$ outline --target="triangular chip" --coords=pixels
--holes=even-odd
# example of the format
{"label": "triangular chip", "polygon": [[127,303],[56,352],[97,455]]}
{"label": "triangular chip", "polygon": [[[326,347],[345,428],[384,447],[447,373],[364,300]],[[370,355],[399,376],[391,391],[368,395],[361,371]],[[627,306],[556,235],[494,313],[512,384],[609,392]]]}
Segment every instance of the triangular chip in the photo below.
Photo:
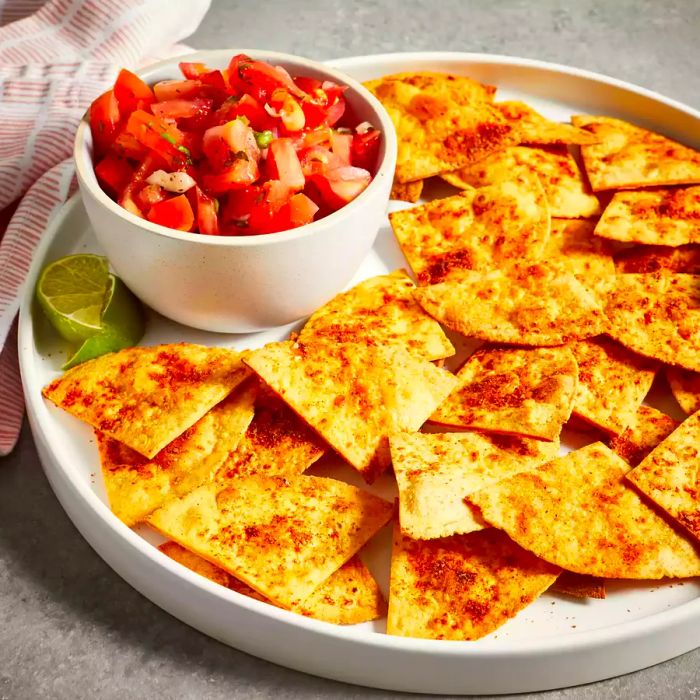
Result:
{"label": "triangular chip", "polygon": [[423,180],[416,180],[416,181],[405,183],[394,182],[390,194],[390,199],[404,201],[414,203],[418,201],[422,193],[424,182]]}
{"label": "triangular chip", "polygon": [[484,435],[474,432],[459,433],[402,433],[393,435],[390,439],[392,462],[399,489],[400,521],[402,531],[415,539],[429,539],[484,529],[485,524],[473,508],[463,501],[465,496],[522,470],[553,458],[558,454],[559,442],[548,443],[511,436]]}
{"label": "triangular chip", "polygon": [[594,191],[668,185],[700,184],[700,153],[663,136],[611,117],[582,115],[572,117],[572,123],[591,132],[599,139],[597,144],[582,146],[581,151],[587,175]]}
{"label": "triangular chip", "polygon": [[478,189],[470,188],[455,196],[435,200],[423,205],[391,213],[389,218],[396,237],[406,258],[421,284],[433,284],[450,279],[459,279],[464,270],[483,270],[497,268],[514,261],[535,260],[542,256],[550,234],[550,219],[545,196],[539,181],[530,175]]}
{"label": "triangular chip", "polygon": [[636,466],[661,442],[676,429],[680,423],[651,406],[641,405],[632,421],[621,434],[612,437],[609,444],[612,450],[631,465]]}
{"label": "triangular chip", "polygon": [[564,148],[548,148],[510,147],[492,154],[472,165],[442,176],[448,183],[460,188],[471,186],[481,187],[512,179],[516,174],[527,173],[536,175],[540,180],[546,195],[552,217],[567,218],[584,218],[597,216],[601,211],[598,199],[591,193],[575,160]]}
{"label": "triangular chip", "polygon": [[240,442],[253,417],[253,405],[256,389],[252,382],[236,390],[193,425],[149,460],[101,433],[97,433],[104,482],[111,510],[129,527],[142,521],[153,511],[171,499],[180,497],[212,478],[218,469]]}
{"label": "triangular chip", "polygon": [[107,354],[74,367],[44,388],[43,395],[55,404],[109,436],[150,458],[189,428],[249,375],[238,352],[222,348],[179,343],[149,347],[134,347]]}
{"label": "triangular chip", "polygon": [[456,374],[461,384],[438,408],[431,417],[432,421],[443,424],[516,435],[551,441],[559,437],[563,425],[570,417],[577,386],[578,368],[573,355],[567,347],[543,348],[499,348],[488,347],[477,350]]}
{"label": "triangular chip", "polygon": [[567,571],[562,572],[550,589],[553,592],[563,594],[571,597],[585,599],[585,598],[604,599],[606,596],[605,583],[604,579],[598,577],[582,575]]}
{"label": "triangular chip", "polygon": [[515,266],[507,271],[496,270],[484,273],[466,271],[460,281],[442,283],[418,289],[413,294],[429,314],[448,327],[466,336],[499,343],[540,346],[560,345],[574,339],[580,339],[600,334],[607,328],[607,321],[597,300],[573,275],[558,271],[550,266],[535,264]]}
{"label": "triangular chip", "polygon": [[677,273],[700,274],[700,244],[691,244],[677,247],[655,246],[642,246],[624,250],[614,255],[615,266],[618,273],[650,273],[664,270]]}
{"label": "triangular chip", "polygon": [[650,389],[658,369],[658,363],[636,354],[608,338],[602,336],[573,343],[569,345],[578,363],[578,385],[573,407],[574,414],[608,433],[619,434],[632,423],[639,408]]}
{"label": "triangular chip", "polygon": [[700,243],[700,186],[683,188],[633,192],[619,192],[614,195],[596,226],[595,235],[605,238],[625,242],[634,242],[647,245],[679,246],[685,244]]}
{"label": "triangular chip", "polygon": [[566,123],[553,122],[540,114],[530,106],[520,101],[504,101],[495,104],[509,123],[519,132],[521,143],[526,144],[551,145],[564,145],[568,144],[579,145],[596,143],[597,139],[594,135],[587,131]]}
{"label": "triangular chip", "polygon": [[670,435],[662,442],[635,468],[627,474],[627,479],[689,532],[700,541],[700,411],[688,418]]}
{"label": "triangular chip", "polygon": [[416,357],[428,360],[437,360],[453,355],[455,350],[437,322],[428,315],[413,298],[414,283],[403,270],[399,270],[390,274],[373,277],[360,283],[348,291],[337,295],[313,314],[301,331],[298,338],[299,342],[317,342],[343,343],[352,342],[381,345],[400,345]]}
{"label": "triangular chip", "polygon": [[257,400],[253,419],[235,450],[229,454],[217,473],[216,479],[223,480],[258,474],[270,476],[294,476],[302,473],[321,457],[328,449],[324,441],[301,420],[278,398],[269,391],[261,391]]}
{"label": "triangular chip", "polygon": [[615,269],[609,243],[604,240],[593,235],[595,224],[589,220],[557,219],[552,219],[550,237],[543,257],[547,262],[573,274],[583,283],[596,288],[596,281],[615,274]]}
{"label": "triangular chip", "polygon": [[369,481],[388,466],[388,436],[395,431],[417,431],[456,385],[457,379],[451,374],[427,361],[416,359],[400,347],[377,347],[359,344],[316,343],[312,344],[286,342],[270,344],[251,353],[246,360],[250,367],[300,416]]}
{"label": "triangular chip", "polygon": [[[367,568],[358,557],[354,556],[322,583],[308,598],[293,609],[294,612],[330,623],[347,625],[370,621],[382,617],[386,611],[386,603],[376,582]],[[198,574],[239,593],[273,605],[272,602],[247,585],[216,565],[187,550],[177,543],[170,541],[159,546],[160,551],[179,563]]]}
{"label": "triangular chip", "polygon": [[691,415],[700,409],[700,372],[695,372],[676,367],[667,367],[665,371],[667,379],[674,397],[680,406],[686,414]]}
{"label": "triangular chip", "polygon": [[614,277],[614,285],[605,298],[605,311],[609,321],[607,333],[619,342],[639,354],[700,372],[700,277],[678,274],[653,273],[649,274],[622,274]]}
{"label": "triangular chip", "polygon": [[490,530],[426,541],[413,539],[402,533],[397,525],[394,529],[387,634],[423,638],[457,640],[476,640],[492,632],[529,605],[550,587],[561,571],[519,547],[502,532]]}
{"label": "triangular chip", "polygon": [[486,522],[505,531],[514,541],[543,559],[573,572],[608,578],[640,579],[681,578],[700,575],[700,551],[642,501],[637,492],[624,480],[630,466],[601,443],[594,443],[533,469],[519,473],[468,497],[469,502],[478,506]]}
{"label": "triangular chip", "polygon": [[212,482],[196,489],[180,500],[171,502],[151,515],[148,521],[159,532],[230,573],[282,607],[292,608],[303,602],[327,579],[359,550],[391,517],[393,505],[367,492],[340,481],[320,477],[302,476],[292,478],[253,476],[232,480],[223,487]]}
{"label": "triangular chip", "polygon": [[418,87],[402,80],[381,80],[367,85],[385,107],[396,129],[398,140],[398,150],[396,168],[396,179],[402,184],[457,169],[482,158],[492,152],[517,141],[515,133],[499,111],[486,101],[461,104],[453,100],[449,89],[445,91],[432,87],[427,89]]}

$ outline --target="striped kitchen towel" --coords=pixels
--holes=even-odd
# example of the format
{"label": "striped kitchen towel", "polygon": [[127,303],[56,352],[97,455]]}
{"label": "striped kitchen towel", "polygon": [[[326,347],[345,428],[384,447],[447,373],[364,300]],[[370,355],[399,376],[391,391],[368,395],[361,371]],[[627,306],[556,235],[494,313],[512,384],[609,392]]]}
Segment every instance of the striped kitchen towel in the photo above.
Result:
{"label": "striped kitchen towel", "polygon": [[22,421],[24,406],[17,360],[16,315],[23,286],[35,250],[49,220],[63,204],[73,189],[72,143],[75,130],[89,103],[112,84],[121,66],[133,67],[188,51],[185,46],[175,44],[195,31],[208,9],[211,0],[0,0],[0,456],[8,454],[16,443]]}

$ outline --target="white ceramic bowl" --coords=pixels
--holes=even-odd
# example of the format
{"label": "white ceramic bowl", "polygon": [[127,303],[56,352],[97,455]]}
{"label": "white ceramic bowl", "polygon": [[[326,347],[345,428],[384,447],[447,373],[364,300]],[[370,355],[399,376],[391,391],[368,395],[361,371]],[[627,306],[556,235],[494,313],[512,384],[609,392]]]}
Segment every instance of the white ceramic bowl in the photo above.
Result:
{"label": "white ceramic bowl", "polygon": [[180,232],[144,220],[123,209],[102,190],[93,171],[91,131],[85,118],[76,133],[74,152],[78,181],[86,209],[97,238],[117,274],[140,299],[165,316],[186,325],[210,331],[234,333],[249,332],[286,324],[309,314],[346,286],[370,249],[386,213],[396,159],[396,138],[392,123],[379,102],[360,83],[338,71],[306,59],[274,52],[232,49],[198,52],[156,64],[138,73],[148,83],[179,77],[178,62],[184,59],[204,63],[213,68],[226,68],[231,57],[240,52],[285,68],[292,74],[330,80],[349,86],[344,96],[358,121],[368,121],[383,132],[377,170],[368,188],[345,207],[318,221],[286,232],[255,236],[225,237]]}

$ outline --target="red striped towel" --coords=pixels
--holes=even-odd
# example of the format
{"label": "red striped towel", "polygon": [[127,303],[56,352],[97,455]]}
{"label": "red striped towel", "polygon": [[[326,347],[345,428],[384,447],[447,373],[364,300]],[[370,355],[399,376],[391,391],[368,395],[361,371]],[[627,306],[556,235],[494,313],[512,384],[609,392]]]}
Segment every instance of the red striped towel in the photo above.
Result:
{"label": "red striped towel", "polygon": [[16,444],[24,411],[17,359],[16,316],[20,295],[35,250],[49,220],[63,204],[73,189],[72,142],[79,120],[92,100],[110,86],[122,66],[132,67],[187,51],[187,47],[173,45],[195,30],[209,7],[210,0],[73,0],[0,0],[0,456],[8,454]]}

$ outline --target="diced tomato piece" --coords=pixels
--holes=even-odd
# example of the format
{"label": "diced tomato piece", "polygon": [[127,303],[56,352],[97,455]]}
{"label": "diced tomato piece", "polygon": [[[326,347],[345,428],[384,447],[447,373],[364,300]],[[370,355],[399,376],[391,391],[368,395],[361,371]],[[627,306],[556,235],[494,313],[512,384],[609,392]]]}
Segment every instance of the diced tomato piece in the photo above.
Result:
{"label": "diced tomato piece", "polygon": [[156,170],[162,168],[165,164],[162,158],[155,153],[151,151],[145,157],[133,174],[131,179],[124,189],[118,201],[119,204],[132,213],[144,219],[144,215],[135,199],[135,194],[150,174]]}
{"label": "diced tomato piece", "polygon": [[213,70],[204,73],[199,76],[200,83],[205,86],[224,92],[228,91],[228,85],[221,71],[219,70]]}
{"label": "diced tomato piece", "polygon": [[164,200],[152,206],[148,212],[147,217],[151,222],[177,230],[188,231],[192,229],[194,222],[194,214],[191,206],[186,196],[183,194],[172,198]]}
{"label": "diced tomato piece", "polygon": [[187,161],[188,154],[181,150],[184,138],[181,131],[175,126],[153,115],[141,110],[136,110],[130,115],[125,129],[131,134],[143,145],[159,154],[167,163],[171,169],[178,169],[184,166]]}
{"label": "diced tomato piece", "polygon": [[351,166],[344,166],[329,171],[324,175],[318,175],[314,177],[314,181],[326,203],[331,209],[336,210],[354,199],[368,186],[371,180],[371,176],[369,172],[363,169]]}
{"label": "diced tomato piece", "polygon": [[305,178],[300,162],[291,139],[287,138],[279,138],[272,141],[269,148],[267,159],[267,170],[269,177],[280,181],[291,190],[298,191],[304,188]]}
{"label": "diced tomato piece", "polygon": [[201,131],[182,131],[183,139],[182,145],[189,151],[192,159],[200,159],[203,155],[203,150],[202,146],[203,134]]}
{"label": "diced tomato piece", "polygon": [[255,161],[243,160],[238,160],[230,167],[217,173],[213,173],[205,174],[201,177],[203,188],[208,192],[215,195],[221,195],[233,190],[245,187],[255,182],[259,176],[259,170]]}
{"label": "diced tomato piece", "polygon": [[314,146],[300,151],[299,156],[303,174],[307,177],[315,175],[324,174],[329,171],[348,165],[342,161],[338,156],[326,148],[319,146]]}
{"label": "diced tomato piece", "polygon": [[185,79],[191,79],[189,80],[197,79],[200,75],[209,71],[209,70],[205,64],[200,62],[180,62],[178,65]]}
{"label": "diced tomato piece", "polygon": [[229,168],[239,161],[251,162],[250,174],[256,173],[254,178],[244,184],[250,184],[257,179],[259,172],[256,164],[260,158],[260,153],[253,130],[241,120],[235,119],[225,124],[208,129],[204,134],[202,145],[204,152],[210,163],[216,169]]}
{"label": "diced tomato piece", "polygon": [[148,148],[141,143],[130,133],[122,126],[112,145],[111,149],[117,157],[126,157],[135,160],[140,161],[148,154]]}
{"label": "diced tomato piece", "polygon": [[251,211],[255,205],[260,203],[264,200],[265,194],[261,186],[253,185],[232,192],[227,196],[226,200],[219,213],[219,219],[220,227],[229,235],[238,235],[244,231],[248,226]]}
{"label": "diced tomato piece", "polygon": [[352,138],[351,158],[350,163],[354,166],[362,168],[371,172],[375,170],[377,163],[380,141],[380,132],[375,129],[371,129],[362,134],[355,134]]}
{"label": "diced tomato piece", "polygon": [[149,211],[152,206],[166,199],[167,195],[166,191],[158,185],[152,184],[145,184],[139,191],[135,197],[135,200],[142,211]]}
{"label": "diced tomato piece", "polygon": [[351,151],[353,140],[353,134],[342,134],[332,130],[330,139],[332,152],[342,160],[347,165],[351,165]]}
{"label": "diced tomato piece", "polygon": [[297,193],[292,196],[289,201],[290,213],[290,219],[292,226],[296,227],[311,223],[314,219],[315,214],[319,211],[319,207],[308,197],[302,193]]}
{"label": "diced tomato piece", "polygon": [[231,97],[224,101],[217,111],[213,116],[213,122],[220,124],[241,117],[245,117],[251,127],[257,131],[262,131],[274,129],[278,122],[267,113],[259,102],[249,95],[245,94],[240,98],[235,97]]}
{"label": "diced tomato piece", "polygon": [[314,78],[303,76],[298,76],[293,79],[298,88],[308,95],[312,95],[317,90],[321,90],[322,81]]}
{"label": "diced tomato piece", "polygon": [[306,94],[296,85],[287,72],[282,69],[260,61],[256,61],[242,53],[232,58],[228,68],[229,74],[229,83],[232,89],[238,94],[245,93],[251,94],[254,98],[263,103],[267,101],[268,96],[277,88],[285,88],[293,95],[302,99]]}
{"label": "diced tomato piece", "polygon": [[190,100],[177,99],[154,103],[151,107],[153,114],[161,118],[176,119],[190,118],[207,115],[211,111],[213,103],[213,99],[197,98]]}
{"label": "diced tomato piece", "polygon": [[133,175],[133,169],[125,159],[117,157],[113,155],[108,155],[99,162],[95,167],[95,173],[102,187],[114,195],[119,196],[130,181]]}
{"label": "diced tomato piece", "polygon": [[109,90],[100,96],[91,104],[89,117],[93,141],[94,151],[99,154],[106,151],[112,143],[115,137],[120,117],[119,105],[113,91]]}
{"label": "diced tomato piece", "polygon": [[299,102],[284,89],[276,89],[271,95],[269,99],[269,104],[266,108],[266,111],[273,116],[278,115],[284,129],[285,133],[294,133],[302,130],[306,123],[304,112]]}
{"label": "diced tomato piece", "polygon": [[146,109],[155,99],[154,94],[150,87],[137,75],[126,69],[122,69],[119,73],[113,89],[121,112],[127,114],[137,108]]}
{"label": "diced tomato piece", "polygon": [[201,89],[201,84],[199,80],[166,80],[154,84],[153,91],[157,101],[165,101],[179,99],[191,99],[197,96]]}
{"label": "diced tomato piece", "polygon": [[342,117],[345,111],[346,103],[343,97],[338,97],[334,102],[329,105],[324,123],[329,126],[335,125]]}
{"label": "diced tomato piece", "polygon": [[220,231],[218,221],[218,203],[216,199],[208,196],[198,187],[196,187],[196,197],[197,219],[197,226],[199,233],[211,235],[219,235]]}

